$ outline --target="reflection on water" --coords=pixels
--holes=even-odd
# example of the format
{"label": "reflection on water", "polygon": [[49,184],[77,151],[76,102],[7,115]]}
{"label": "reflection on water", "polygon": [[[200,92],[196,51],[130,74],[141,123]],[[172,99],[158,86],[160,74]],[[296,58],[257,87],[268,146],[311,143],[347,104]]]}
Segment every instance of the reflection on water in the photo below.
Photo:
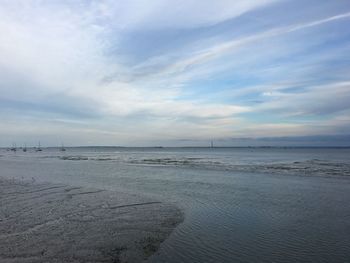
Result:
{"label": "reflection on water", "polygon": [[72,148],[61,154],[54,149],[47,149],[40,153],[31,152],[14,154],[2,151],[0,159],[1,176],[60,182],[77,185],[141,193],[154,196],[168,202],[173,202],[185,210],[185,220],[162,245],[158,254],[150,258],[150,262],[347,262],[350,257],[350,178],[350,149],[206,149],[194,148],[176,149]]}

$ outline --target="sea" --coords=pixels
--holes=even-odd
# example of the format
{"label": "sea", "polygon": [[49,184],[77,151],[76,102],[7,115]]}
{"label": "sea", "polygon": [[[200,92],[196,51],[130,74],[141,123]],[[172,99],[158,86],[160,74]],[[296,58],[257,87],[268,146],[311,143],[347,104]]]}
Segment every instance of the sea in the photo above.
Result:
{"label": "sea", "polygon": [[274,148],[268,147],[252,148],[161,148],[91,147],[69,147],[63,152],[58,148],[45,148],[37,153],[34,148],[28,148],[26,153],[19,149],[15,152],[0,148],[0,176],[24,181],[60,183],[143,195],[177,205],[184,212],[184,220],[162,244],[157,252],[147,262],[201,263],[213,262],[350,262],[350,148]]}

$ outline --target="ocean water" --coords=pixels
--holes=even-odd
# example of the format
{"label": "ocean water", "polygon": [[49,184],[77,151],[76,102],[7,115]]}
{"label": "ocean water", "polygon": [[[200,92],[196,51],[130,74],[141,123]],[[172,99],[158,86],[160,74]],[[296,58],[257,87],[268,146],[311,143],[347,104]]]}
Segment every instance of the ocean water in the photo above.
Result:
{"label": "ocean water", "polygon": [[67,148],[67,152],[61,152],[56,148],[48,148],[39,153],[30,148],[26,153],[19,150],[16,153],[0,149],[0,176],[25,180],[54,182],[141,194],[151,196],[163,201],[173,203],[183,209],[185,217],[184,221],[161,246],[158,252],[150,258],[148,262],[350,262],[350,149],[342,148],[171,148],[136,148],[93,147],[89,148]]}

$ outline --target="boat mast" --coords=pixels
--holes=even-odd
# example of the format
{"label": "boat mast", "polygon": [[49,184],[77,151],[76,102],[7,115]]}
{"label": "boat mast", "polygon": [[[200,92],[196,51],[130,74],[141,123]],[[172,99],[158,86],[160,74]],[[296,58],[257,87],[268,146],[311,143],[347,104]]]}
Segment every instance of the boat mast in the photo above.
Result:
{"label": "boat mast", "polygon": [[64,149],[64,144],[62,142],[61,146],[60,151],[66,151],[65,147]]}
{"label": "boat mast", "polygon": [[17,146],[16,148],[16,143],[13,143],[12,146],[11,151],[12,151],[16,152],[17,148],[16,150]]}
{"label": "boat mast", "polygon": [[36,151],[42,151],[40,141],[38,143],[38,149],[37,147]]}

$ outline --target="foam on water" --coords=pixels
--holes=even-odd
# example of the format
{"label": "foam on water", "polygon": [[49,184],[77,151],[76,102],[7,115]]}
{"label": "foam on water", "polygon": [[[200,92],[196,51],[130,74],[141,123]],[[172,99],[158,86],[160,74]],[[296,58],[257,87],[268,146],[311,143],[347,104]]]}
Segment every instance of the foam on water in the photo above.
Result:
{"label": "foam on water", "polygon": [[[193,149],[191,150],[184,148],[182,152],[179,148],[171,149],[167,148],[163,149],[142,148],[138,149],[120,148],[109,148],[104,149],[102,148],[72,148],[67,152],[57,156],[57,150],[51,149],[39,154],[35,153],[29,156],[36,158],[55,158],[65,161],[103,161],[118,162],[122,164],[149,166],[165,166],[182,167],[194,169],[202,169],[222,171],[251,172],[269,173],[285,175],[316,176],[350,176],[350,172],[349,149],[277,149],[253,149],[248,148],[236,149]],[[321,151],[330,151],[336,154],[332,156],[325,156]],[[19,153],[14,156],[18,157],[29,157],[28,154]],[[301,155],[297,155],[297,151],[301,151]]]}

